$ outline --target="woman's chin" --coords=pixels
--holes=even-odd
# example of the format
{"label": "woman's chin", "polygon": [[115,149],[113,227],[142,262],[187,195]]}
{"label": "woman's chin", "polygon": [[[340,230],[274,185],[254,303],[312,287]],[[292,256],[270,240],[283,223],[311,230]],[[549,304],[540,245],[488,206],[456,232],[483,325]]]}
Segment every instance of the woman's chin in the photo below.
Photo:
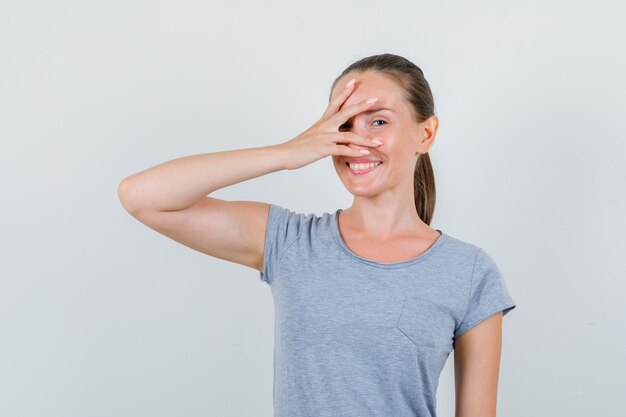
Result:
{"label": "woman's chin", "polygon": [[362,183],[364,182],[356,183],[353,181],[348,180],[344,180],[343,183],[346,189],[352,194],[356,196],[374,196],[380,193],[380,188],[378,184],[374,183]]}

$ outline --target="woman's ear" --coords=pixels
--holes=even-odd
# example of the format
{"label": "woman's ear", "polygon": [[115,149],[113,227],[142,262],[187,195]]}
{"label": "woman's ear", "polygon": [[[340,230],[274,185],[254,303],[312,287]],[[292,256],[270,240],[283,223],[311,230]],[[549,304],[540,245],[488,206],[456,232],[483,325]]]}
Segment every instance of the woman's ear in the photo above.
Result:
{"label": "woman's ear", "polygon": [[434,115],[422,122],[420,130],[422,134],[421,137],[417,138],[418,146],[422,152],[419,153],[427,153],[434,143],[435,137],[439,126],[438,121],[438,117]]}

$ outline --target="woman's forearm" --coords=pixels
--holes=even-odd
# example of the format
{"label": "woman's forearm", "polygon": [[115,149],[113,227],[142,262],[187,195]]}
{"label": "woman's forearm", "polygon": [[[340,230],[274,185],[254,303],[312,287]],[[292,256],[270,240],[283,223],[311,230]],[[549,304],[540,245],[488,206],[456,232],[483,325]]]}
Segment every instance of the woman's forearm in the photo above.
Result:
{"label": "woman's forearm", "polygon": [[129,211],[148,209],[159,211],[170,211],[181,210],[191,206],[207,195],[219,189],[273,172],[286,169],[286,151],[280,144],[261,147],[240,149],[193,155],[170,160],[132,175],[122,180],[118,188],[118,195],[124,207]]}

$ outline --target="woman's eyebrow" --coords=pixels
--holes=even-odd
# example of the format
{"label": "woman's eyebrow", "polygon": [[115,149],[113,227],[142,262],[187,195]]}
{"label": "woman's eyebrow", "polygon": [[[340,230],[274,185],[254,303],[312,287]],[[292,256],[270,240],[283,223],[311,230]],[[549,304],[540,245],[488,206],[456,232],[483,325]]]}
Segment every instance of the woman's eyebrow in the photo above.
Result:
{"label": "woman's eyebrow", "polygon": [[395,112],[393,109],[385,107],[378,107],[380,108],[376,108],[363,111],[363,113],[368,114],[374,113],[380,111],[386,110],[391,112]]}

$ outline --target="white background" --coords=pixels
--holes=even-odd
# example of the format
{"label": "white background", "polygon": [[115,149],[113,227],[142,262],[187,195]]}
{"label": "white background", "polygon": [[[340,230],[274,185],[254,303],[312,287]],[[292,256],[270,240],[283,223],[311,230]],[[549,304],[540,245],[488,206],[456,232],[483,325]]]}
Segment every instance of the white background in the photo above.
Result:
{"label": "white background", "polygon": [[[124,177],[164,161],[191,154],[275,144],[293,138],[317,120],[325,108],[332,80],[350,63],[365,56],[388,52],[405,56],[422,68],[433,90],[440,129],[431,152],[437,183],[437,204],[432,227],[485,248],[498,263],[517,306],[505,319],[497,413],[503,416],[614,416],[623,412],[624,374],[626,370],[625,295],[626,261],[626,191],[624,6],[618,1],[328,2],[250,2],[128,1],[3,1],[0,5],[0,248],[0,415],[6,417],[272,416],[273,302],[269,286],[260,281],[258,271],[201,254],[164,237],[132,218],[120,205],[116,187]],[[337,177],[329,157],[299,170],[278,172],[216,191],[219,198],[272,202],[304,213],[323,213],[350,206],[352,199]],[[439,380],[438,415],[454,415],[453,354]]]}

